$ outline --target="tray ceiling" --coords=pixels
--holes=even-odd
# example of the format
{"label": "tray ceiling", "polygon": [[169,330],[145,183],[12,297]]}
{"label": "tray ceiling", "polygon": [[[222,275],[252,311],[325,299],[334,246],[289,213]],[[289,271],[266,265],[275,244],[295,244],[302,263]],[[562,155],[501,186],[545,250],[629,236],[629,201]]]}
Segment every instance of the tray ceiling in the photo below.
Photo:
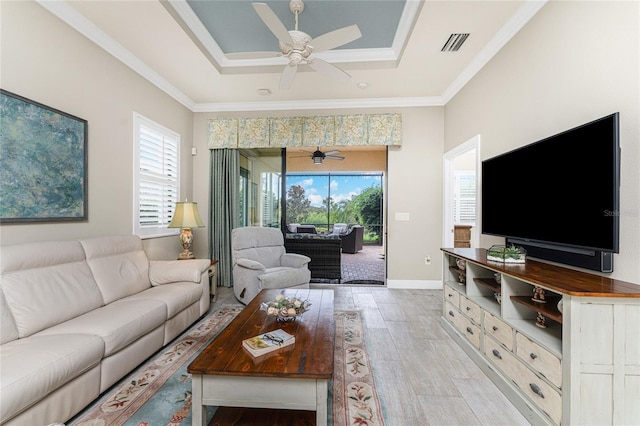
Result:
{"label": "tray ceiling", "polygon": [[[346,82],[336,81],[320,73],[299,71],[290,90],[280,90],[278,84],[285,58],[234,60],[226,58],[225,53],[271,50],[278,50],[277,40],[257,15],[249,0],[226,0],[56,1],[36,0],[45,8],[193,111],[229,111],[391,107],[445,105],[544,5],[546,1],[502,1],[308,0],[299,19],[299,28],[313,37],[352,24],[360,26],[362,38],[334,50],[318,52],[317,56],[347,71],[353,77]],[[293,29],[294,19],[286,0],[266,1],[288,29]],[[458,52],[441,52],[442,48],[452,33],[471,34]]]}

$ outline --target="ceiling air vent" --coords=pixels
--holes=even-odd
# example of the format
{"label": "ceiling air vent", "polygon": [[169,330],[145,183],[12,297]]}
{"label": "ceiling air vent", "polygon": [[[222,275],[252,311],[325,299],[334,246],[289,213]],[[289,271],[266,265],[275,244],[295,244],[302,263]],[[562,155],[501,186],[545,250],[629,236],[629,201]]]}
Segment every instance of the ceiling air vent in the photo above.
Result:
{"label": "ceiling air vent", "polygon": [[454,52],[459,50],[462,45],[466,40],[470,34],[468,33],[455,33],[451,34],[447,41],[444,45],[441,50],[443,52]]}

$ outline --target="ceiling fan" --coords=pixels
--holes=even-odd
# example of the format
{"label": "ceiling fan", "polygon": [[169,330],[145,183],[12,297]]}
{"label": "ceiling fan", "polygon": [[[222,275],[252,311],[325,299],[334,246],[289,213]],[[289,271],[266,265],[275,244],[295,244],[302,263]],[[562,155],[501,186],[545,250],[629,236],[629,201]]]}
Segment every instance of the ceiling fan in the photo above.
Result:
{"label": "ceiling fan", "polygon": [[360,38],[362,35],[357,25],[353,25],[334,30],[314,38],[303,32],[298,30],[298,18],[305,8],[302,0],[291,0],[288,7],[295,16],[295,29],[289,31],[266,3],[251,3],[257,14],[279,41],[280,52],[250,52],[229,54],[225,56],[235,59],[256,59],[283,56],[289,58],[289,63],[285,66],[281,76],[279,88],[284,89],[291,87],[299,65],[308,65],[314,70],[341,80],[347,80],[352,77],[340,68],[325,61],[312,56],[312,52],[316,52],[330,50]]}
{"label": "ceiling fan", "polygon": [[320,151],[318,146],[317,150],[312,153],[308,151],[311,155],[300,156],[294,157],[296,158],[307,157],[311,158],[314,164],[322,164],[324,159],[328,159],[337,160],[341,161],[345,159],[345,157],[334,155],[340,153],[339,149],[325,152]]}

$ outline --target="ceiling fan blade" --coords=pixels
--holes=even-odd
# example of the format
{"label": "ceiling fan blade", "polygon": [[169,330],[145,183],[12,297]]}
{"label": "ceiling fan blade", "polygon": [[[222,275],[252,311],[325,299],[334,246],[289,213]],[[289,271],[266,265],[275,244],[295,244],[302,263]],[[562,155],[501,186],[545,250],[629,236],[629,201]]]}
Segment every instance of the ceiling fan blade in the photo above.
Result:
{"label": "ceiling fan blade", "polygon": [[314,59],[307,64],[316,71],[323,73],[332,77],[336,79],[345,81],[350,79],[352,77],[350,75],[341,69],[323,60],[316,58],[312,58]]}
{"label": "ceiling fan blade", "polygon": [[283,73],[282,71],[280,82],[280,86],[279,84],[280,89],[286,89],[290,88],[294,80],[297,70],[297,65],[291,65],[289,64],[284,67]]}
{"label": "ceiling fan blade", "polygon": [[313,46],[314,52],[318,52],[332,49],[343,45],[358,39],[362,36],[358,26],[356,24],[349,26],[326,33],[315,38],[308,43]]}
{"label": "ceiling fan blade", "polygon": [[271,52],[265,51],[263,52],[243,52],[224,54],[229,59],[259,59],[275,57],[282,56],[281,52]]}
{"label": "ceiling fan blade", "polygon": [[325,157],[326,159],[339,160],[341,161],[345,159],[345,157],[329,155],[325,155]]}
{"label": "ceiling fan blade", "polygon": [[276,37],[279,41],[284,43],[293,44],[290,34],[284,25],[270,7],[265,3],[252,3],[253,8],[265,24]]}
{"label": "ceiling fan blade", "polygon": [[327,156],[337,154],[341,152],[338,150],[333,150],[331,151],[325,152],[326,157]]}

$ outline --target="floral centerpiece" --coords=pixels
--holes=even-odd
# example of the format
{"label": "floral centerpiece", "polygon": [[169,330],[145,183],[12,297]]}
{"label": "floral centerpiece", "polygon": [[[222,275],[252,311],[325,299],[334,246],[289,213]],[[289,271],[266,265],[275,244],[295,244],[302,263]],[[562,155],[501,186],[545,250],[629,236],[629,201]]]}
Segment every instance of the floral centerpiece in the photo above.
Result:
{"label": "floral centerpiece", "polygon": [[266,311],[267,315],[275,317],[278,322],[285,322],[294,320],[296,316],[308,311],[311,305],[307,300],[302,300],[294,297],[288,298],[282,294],[278,294],[273,301],[261,304],[261,310]]}

